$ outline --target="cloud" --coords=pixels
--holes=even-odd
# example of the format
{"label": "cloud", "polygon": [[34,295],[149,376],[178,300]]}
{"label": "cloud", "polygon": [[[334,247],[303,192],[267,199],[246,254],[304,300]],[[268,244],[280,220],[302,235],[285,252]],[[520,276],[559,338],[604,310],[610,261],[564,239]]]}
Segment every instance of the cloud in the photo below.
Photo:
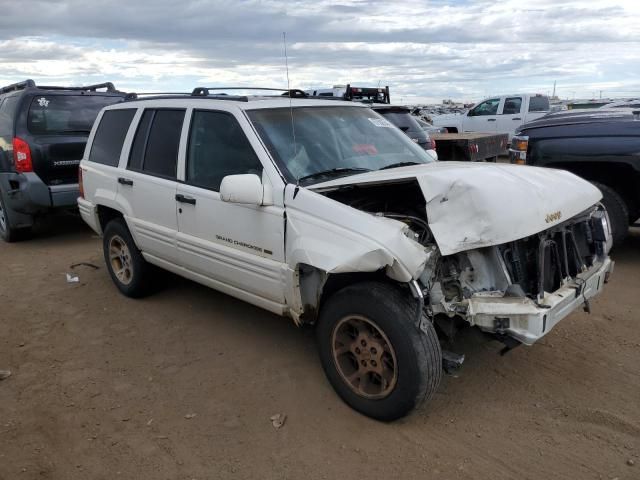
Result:
{"label": "cloud", "polygon": [[418,96],[438,100],[449,97],[477,101],[481,96],[508,91],[548,91],[557,79],[561,95],[589,96],[601,88],[611,96],[640,94],[640,2],[604,0],[598,2],[538,0],[526,8],[520,0],[417,1],[385,2],[374,0],[213,1],[197,0],[143,2],[106,0],[88,9],[86,1],[6,1],[1,1],[3,14],[0,18],[0,82],[8,83],[30,76],[43,83],[62,82],[74,84],[112,79],[119,87],[131,90],[189,90],[197,84],[225,84],[286,86],[282,34],[286,30],[292,87],[317,87],[350,82],[389,85],[395,98]]}

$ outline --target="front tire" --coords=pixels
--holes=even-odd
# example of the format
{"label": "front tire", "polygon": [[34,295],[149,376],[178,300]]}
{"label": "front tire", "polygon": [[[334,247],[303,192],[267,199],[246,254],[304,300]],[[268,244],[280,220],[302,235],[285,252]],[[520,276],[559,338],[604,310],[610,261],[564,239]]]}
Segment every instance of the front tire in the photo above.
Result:
{"label": "front tire", "polygon": [[333,294],[322,307],[316,331],[318,347],[323,368],[328,379],[337,393],[348,405],[367,416],[384,421],[390,421],[403,417],[432,396],[438,387],[442,374],[442,356],[439,342],[433,325],[429,321],[421,322],[427,327],[422,330],[416,324],[416,300],[408,293],[396,286],[377,282],[367,282],[349,286]]}
{"label": "front tire", "polygon": [[104,258],[111,278],[121,293],[129,297],[138,298],[148,294],[151,286],[151,266],[144,259],[136,245],[123,219],[117,218],[109,222],[104,230],[103,241]]}
{"label": "front tire", "polygon": [[594,185],[599,188],[603,196],[602,203],[607,211],[610,220],[614,247],[618,247],[622,245],[628,234],[629,226],[629,213],[627,205],[623,198],[612,188],[599,182],[593,182]]}

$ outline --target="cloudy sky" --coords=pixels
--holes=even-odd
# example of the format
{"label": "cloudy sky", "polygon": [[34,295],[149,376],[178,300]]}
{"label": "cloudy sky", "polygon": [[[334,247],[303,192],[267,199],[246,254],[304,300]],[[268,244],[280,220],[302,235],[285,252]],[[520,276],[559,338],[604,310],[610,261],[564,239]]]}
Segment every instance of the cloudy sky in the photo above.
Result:
{"label": "cloudy sky", "polygon": [[335,84],[390,85],[393,101],[478,100],[486,95],[523,91],[550,93],[556,80],[558,95],[564,98],[602,96],[611,97],[640,96],[640,0],[532,0],[406,0],[393,2],[373,0],[234,0],[156,0],[145,2],[134,0],[0,0],[0,81],[2,85],[30,77],[42,84],[79,84],[108,80],[127,91],[189,91],[195,86],[263,86],[286,87],[282,32],[286,32],[291,87],[303,88],[323,87]]}

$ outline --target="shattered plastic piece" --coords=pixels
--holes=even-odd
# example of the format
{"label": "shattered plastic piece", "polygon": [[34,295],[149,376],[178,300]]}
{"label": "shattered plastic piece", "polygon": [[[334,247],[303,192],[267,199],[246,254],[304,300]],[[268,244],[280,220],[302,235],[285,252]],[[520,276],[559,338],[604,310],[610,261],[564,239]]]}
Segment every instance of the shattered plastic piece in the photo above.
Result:
{"label": "shattered plastic piece", "polygon": [[8,370],[0,370],[0,381],[4,380],[10,377],[12,373]]}
{"label": "shattered plastic piece", "polygon": [[67,283],[79,283],[79,277],[78,275],[66,273],[66,279]]}
{"label": "shattered plastic piece", "polygon": [[281,413],[271,416],[270,418],[272,425],[276,430],[279,429],[284,426],[286,419],[287,418],[285,414],[279,414]]}

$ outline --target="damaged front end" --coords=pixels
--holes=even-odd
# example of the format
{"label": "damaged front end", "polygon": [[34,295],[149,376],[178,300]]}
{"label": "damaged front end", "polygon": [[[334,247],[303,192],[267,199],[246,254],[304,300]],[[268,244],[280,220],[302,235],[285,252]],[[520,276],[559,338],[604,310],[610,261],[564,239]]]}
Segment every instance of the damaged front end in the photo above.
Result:
{"label": "damaged front end", "polygon": [[[491,244],[486,238],[472,237],[467,224],[452,222],[453,213],[449,214],[449,229],[457,228],[458,245],[466,245],[465,250],[442,245],[433,232],[429,201],[438,201],[438,219],[446,218],[446,203],[454,199],[450,193],[430,196],[424,193],[424,185],[430,181],[425,177],[372,184],[341,185],[337,188],[323,188],[322,195],[377,217],[387,218],[406,224],[404,235],[422,246],[424,257],[421,273],[408,283],[420,309],[436,324],[441,334],[452,338],[458,324],[474,326],[504,342],[509,347],[519,344],[531,345],[547,333],[562,319],[577,308],[589,309],[589,299],[601,291],[613,269],[613,263],[608,256],[611,240],[607,214],[589,185],[578,184],[576,189],[585,188],[587,200],[592,206],[561,222],[559,213],[546,218],[547,228],[517,239],[509,239],[504,226],[494,225],[495,229],[503,228],[502,232],[491,231],[491,225],[483,226],[485,232],[507,241]],[[464,216],[479,215],[481,204],[472,211],[463,211]],[[449,231],[445,234],[452,239],[455,235]],[[520,232],[529,227],[519,225]],[[475,243],[479,244],[478,248],[468,248]]]}

